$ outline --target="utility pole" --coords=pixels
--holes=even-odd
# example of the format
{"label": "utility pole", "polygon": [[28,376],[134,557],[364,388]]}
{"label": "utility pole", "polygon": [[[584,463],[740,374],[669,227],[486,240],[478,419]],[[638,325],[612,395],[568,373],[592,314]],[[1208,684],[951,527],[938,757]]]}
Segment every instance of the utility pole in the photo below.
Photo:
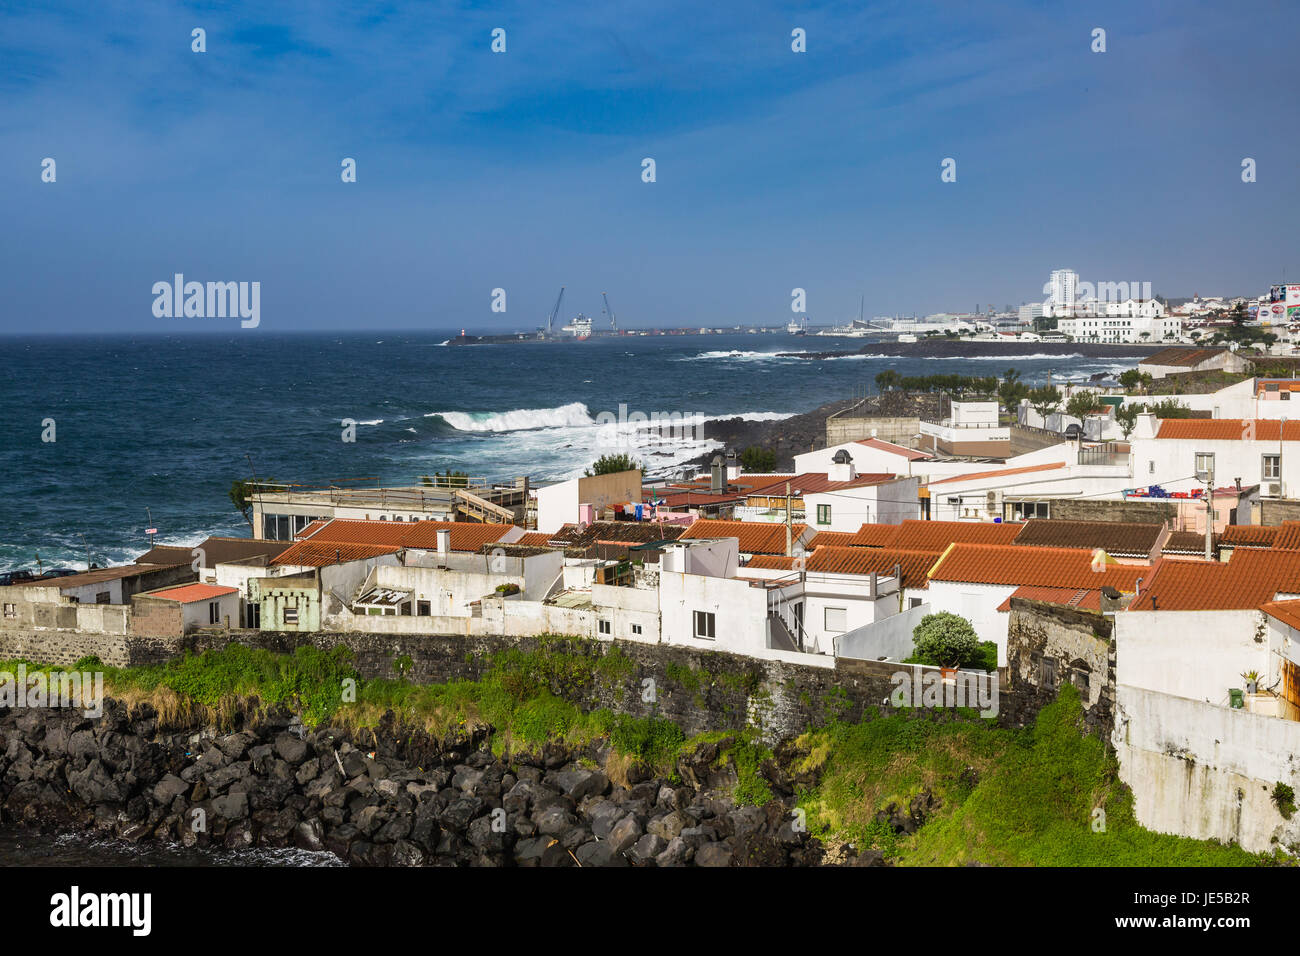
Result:
{"label": "utility pole", "polygon": [[786,531],[785,552],[786,556],[792,556],[792,527],[791,494],[790,496],[791,487],[789,481],[786,484]]}
{"label": "utility pole", "polygon": [[1207,508],[1206,521],[1204,558],[1208,561],[1212,560],[1212,544],[1214,513],[1213,502],[1213,492],[1214,474],[1212,468],[1206,472],[1206,504]]}

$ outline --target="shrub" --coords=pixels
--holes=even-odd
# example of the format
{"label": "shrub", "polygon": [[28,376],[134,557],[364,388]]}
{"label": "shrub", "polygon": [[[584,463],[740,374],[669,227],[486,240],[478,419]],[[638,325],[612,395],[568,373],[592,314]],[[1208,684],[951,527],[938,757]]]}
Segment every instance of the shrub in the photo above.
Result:
{"label": "shrub", "polygon": [[984,654],[977,635],[969,621],[948,611],[925,615],[913,631],[914,643],[913,659],[919,662],[946,667],[958,667],[983,658]]}

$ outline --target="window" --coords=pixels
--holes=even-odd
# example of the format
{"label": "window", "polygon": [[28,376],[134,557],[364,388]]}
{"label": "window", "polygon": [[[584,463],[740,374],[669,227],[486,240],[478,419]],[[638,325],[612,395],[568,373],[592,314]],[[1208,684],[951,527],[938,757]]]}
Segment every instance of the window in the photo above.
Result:
{"label": "window", "polygon": [[3,610],[4,617],[11,619],[16,618],[16,605],[12,603],[4,603]]}
{"label": "window", "polygon": [[284,608],[283,620],[286,625],[297,625],[299,621],[297,598],[287,599]]}
{"label": "window", "polygon": [[412,605],[411,601],[401,602],[399,615],[406,616],[411,616],[412,612]]}
{"label": "window", "polygon": [[1154,460],[1148,462],[1148,474],[1154,474],[1155,468],[1155,464]]}
{"label": "window", "polygon": [[220,605],[218,601],[209,602],[208,608],[209,612],[209,624],[214,625],[220,623]]}
{"label": "window", "polygon": [[96,595],[95,604],[109,604],[111,600],[111,594],[107,591],[99,592]]}
{"label": "window", "polygon": [[1194,471],[1198,478],[1208,474],[1212,474],[1214,470],[1214,453],[1196,453],[1194,460]]}
{"label": "window", "polygon": [[260,628],[260,605],[256,604],[248,604],[245,609],[245,626],[251,629],[255,629]]}
{"label": "window", "polygon": [[1056,687],[1056,659],[1044,657],[1041,661],[1039,672],[1039,681],[1041,687]]}
{"label": "window", "polygon": [[642,625],[638,624],[631,624],[631,634],[638,635],[642,634]]}
{"label": "window", "polygon": [[611,634],[611,622],[607,620],[598,620],[598,633],[607,635]]}
{"label": "window", "polygon": [[846,630],[847,610],[842,607],[826,607],[824,610],[824,627],[827,632],[842,632]]}
{"label": "window", "polygon": [[827,525],[831,524],[831,506],[828,504],[818,504],[816,507],[817,523],[823,525]]}
{"label": "window", "polygon": [[715,639],[716,635],[715,630],[715,614],[711,612],[694,611],[694,633],[696,638]]}
{"label": "window", "polygon": [[1072,680],[1085,703],[1088,699],[1089,685],[1089,673],[1080,669],[1075,669],[1072,674]]}
{"label": "window", "polygon": [[1276,480],[1280,478],[1281,457],[1280,454],[1266,454],[1262,456],[1262,477],[1266,480]]}
{"label": "window", "polygon": [[426,600],[425,601],[416,601],[416,612],[418,616],[431,616],[431,602]]}

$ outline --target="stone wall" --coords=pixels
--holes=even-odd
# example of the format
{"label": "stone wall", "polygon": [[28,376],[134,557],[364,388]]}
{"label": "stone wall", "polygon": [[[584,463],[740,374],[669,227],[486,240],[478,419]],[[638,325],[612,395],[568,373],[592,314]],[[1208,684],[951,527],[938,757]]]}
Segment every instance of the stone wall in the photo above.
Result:
{"label": "stone wall", "polygon": [[1032,721],[1040,709],[1056,699],[1062,683],[1074,683],[1078,690],[1086,725],[1108,738],[1113,730],[1116,692],[1115,671],[1116,655],[1112,621],[1099,613],[1012,597],[1008,626],[1008,704],[1012,709],[1007,722],[1020,726]]}
{"label": "stone wall", "polygon": [[94,655],[110,666],[126,666],[130,663],[129,638],[121,634],[100,633],[77,630],[0,628],[0,659],[21,659],[64,666],[70,666],[83,657]]}
{"label": "stone wall", "polygon": [[[887,712],[896,672],[915,670],[912,666],[889,662],[839,659],[831,669],[667,645],[617,641],[612,642],[551,638],[546,649],[590,656],[596,661],[618,651],[630,664],[615,676],[601,676],[613,668],[597,669],[597,677],[573,694],[553,687],[586,709],[603,707],[634,716],[662,716],[675,721],[688,734],[714,729],[739,729],[753,722],[771,739],[793,735],[836,718],[857,722],[868,707]],[[396,678],[393,662],[402,656],[411,658],[410,679],[420,684],[481,679],[490,664],[490,655],[506,650],[537,651],[544,641],[535,637],[268,632],[201,629],[186,636],[176,649],[200,652],[234,642],[287,654],[305,644],[327,650],[342,644],[352,648],[356,669],[363,678]],[[1028,708],[1010,706],[1003,681],[999,713],[1027,713]],[[924,674],[937,668],[919,668]]]}
{"label": "stone wall", "polygon": [[130,629],[133,636],[164,638],[180,638],[184,629],[184,610],[182,605],[176,601],[137,595],[132,598],[132,609],[130,617]]}
{"label": "stone wall", "polygon": [[1261,498],[1259,502],[1260,516],[1259,524],[1270,525],[1280,524],[1285,521],[1300,520],[1300,500],[1290,499],[1277,499]]}
{"label": "stone wall", "polygon": [[1177,505],[1171,501],[1149,500],[1142,501],[1104,500],[1085,500],[1066,498],[1050,498],[1050,517],[1056,519],[1094,521],[1123,521],[1133,523],[1176,523],[1178,515]]}
{"label": "stone wall", "polygon": [[829,417],[826,423],[827,444],[832,445],[874,437],[908,447],[912,447],[914,438],[920,433],[920,417]]}

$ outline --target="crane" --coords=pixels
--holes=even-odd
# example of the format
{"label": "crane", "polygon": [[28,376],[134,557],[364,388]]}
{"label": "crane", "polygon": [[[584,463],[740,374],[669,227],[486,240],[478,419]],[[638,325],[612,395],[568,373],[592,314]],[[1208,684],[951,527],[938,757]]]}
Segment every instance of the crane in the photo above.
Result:
{"label": "crane", "polygon": [[548,318],[547,327],[547,335],[550,336],[553,330],[553,324],[559,312],[564,292],[564,287],[562,286],[554,306]]}
{"label": "crane", "polygon": [[617,332],[618,330],[615,313],[613,311],[609,303],[606,293],[602,292],[602,297],[604,301],[606,313],[609,315],[612,331]]}

